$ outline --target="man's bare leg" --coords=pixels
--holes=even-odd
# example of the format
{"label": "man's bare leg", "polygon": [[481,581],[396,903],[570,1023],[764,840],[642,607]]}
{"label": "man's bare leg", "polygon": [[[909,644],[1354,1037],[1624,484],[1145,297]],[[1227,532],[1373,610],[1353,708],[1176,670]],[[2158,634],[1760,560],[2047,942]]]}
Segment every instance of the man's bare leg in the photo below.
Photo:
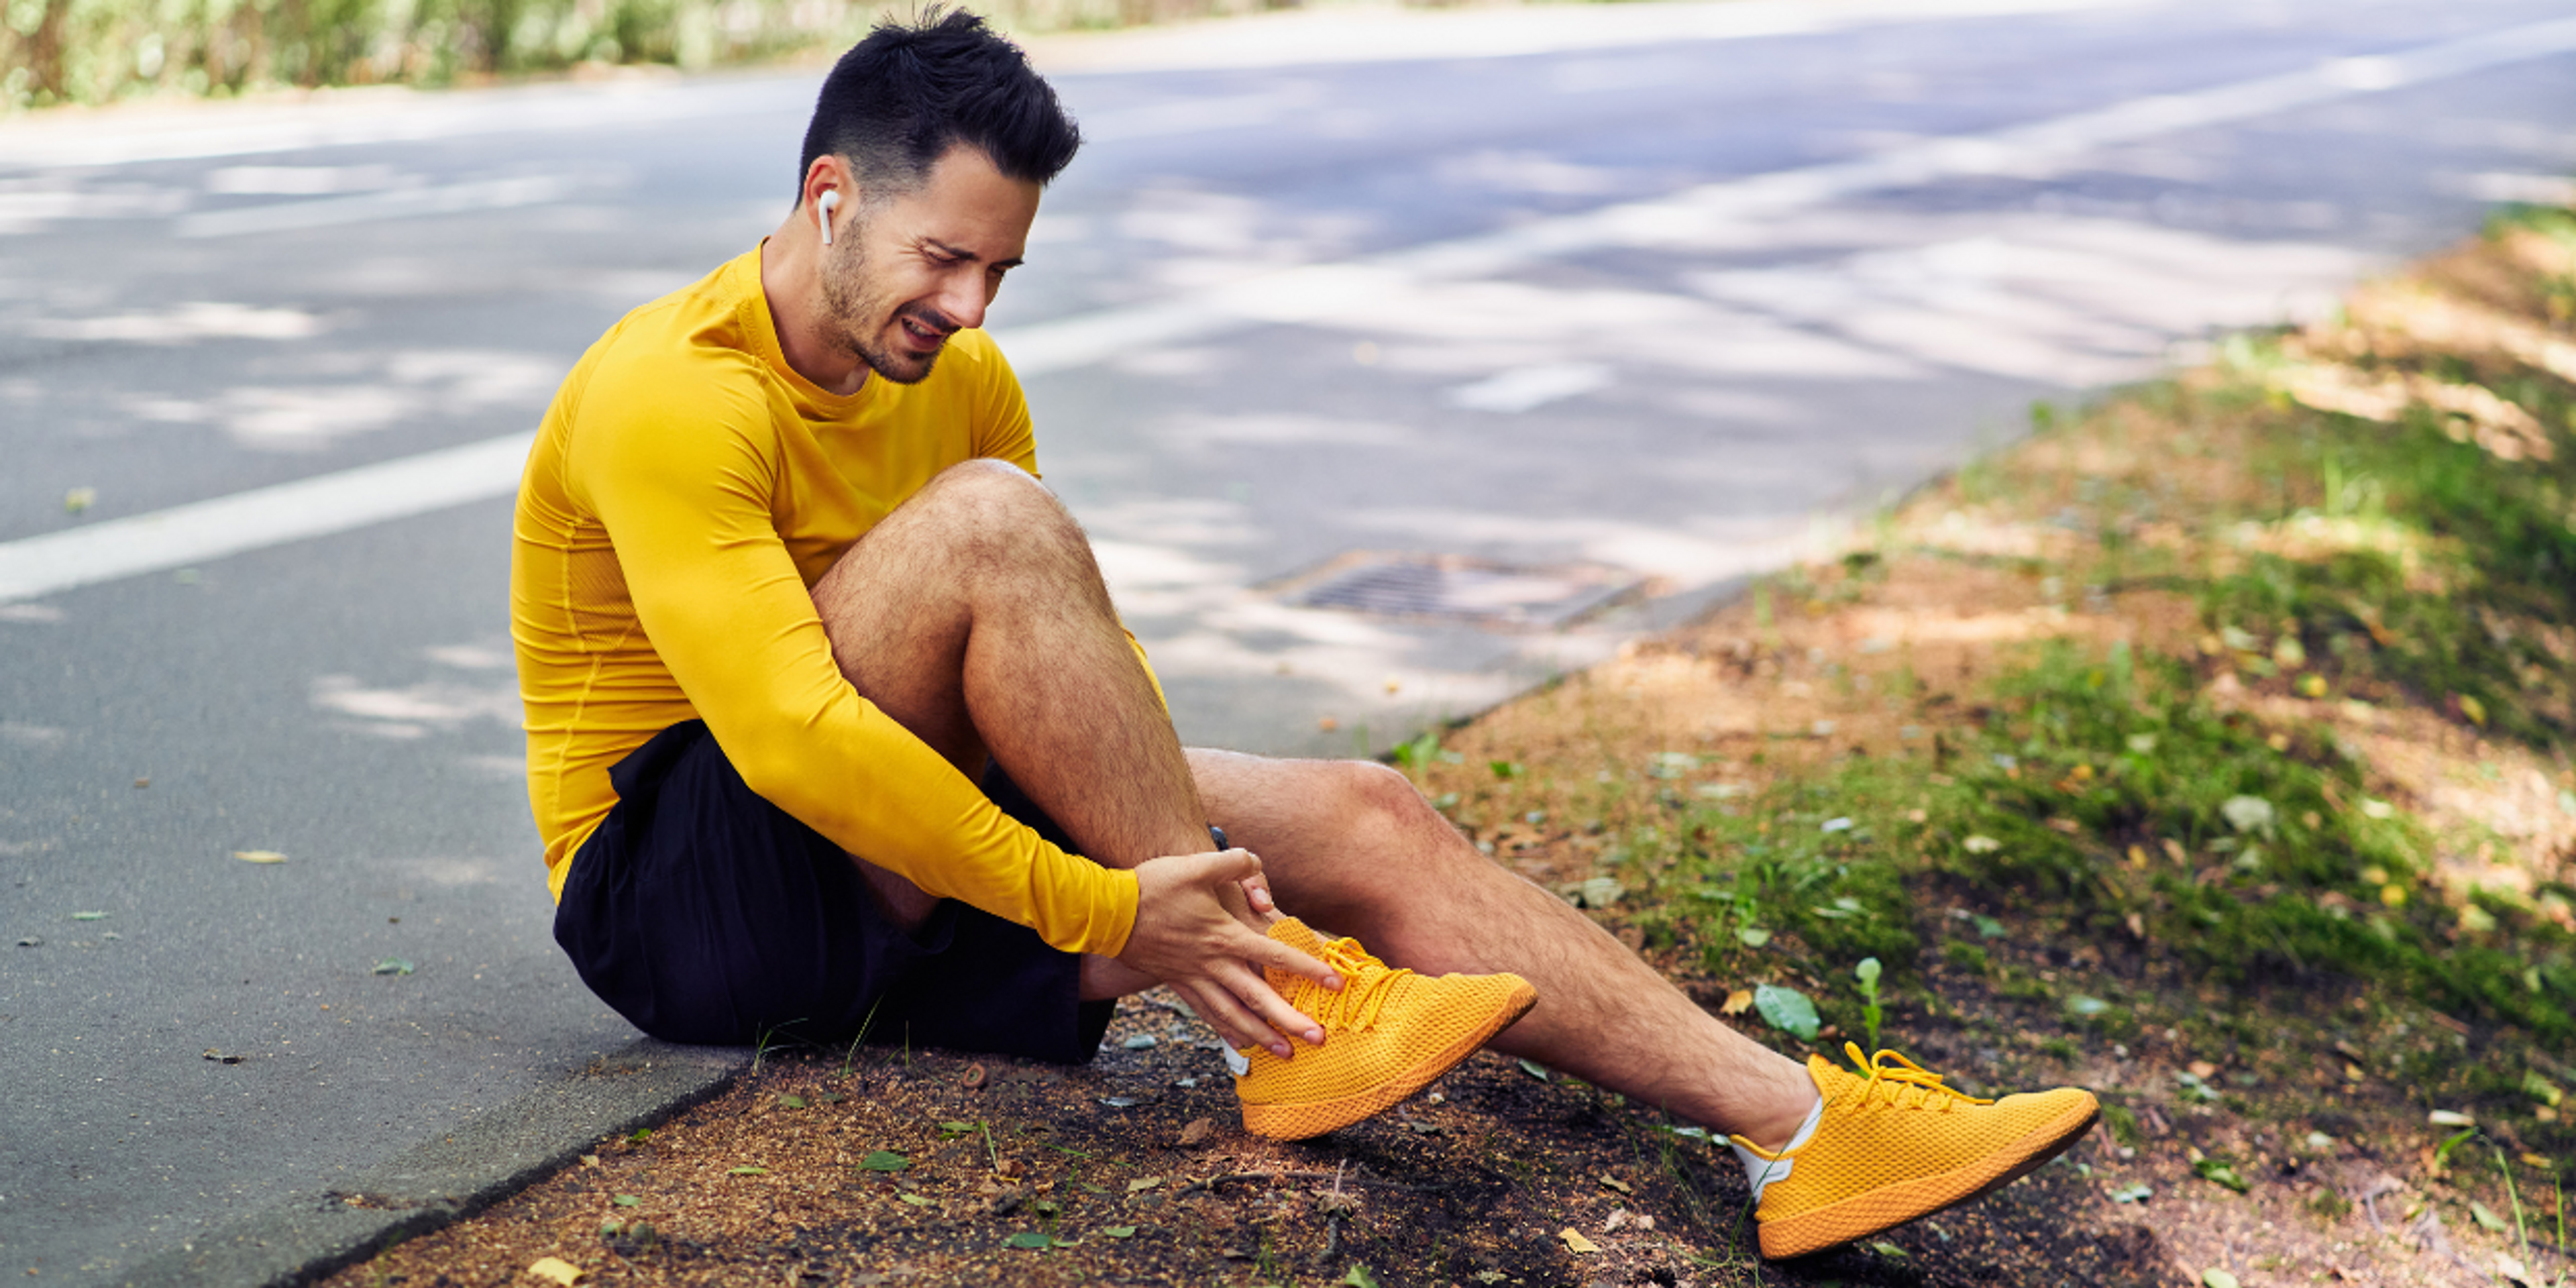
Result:
{"label": "man's bare leg", "polygon": [[1231,839],[1261,855],[1279,907],[1321,928],[1355,937],[1388,962],[1427,973],[1513,971],[1532,981],[1540,997],[1536,1008],[1492,1043],[1497,1050],[1535,1060],[1695,1121],[1773,1146],[1789,1140],[1817,1098],[1806,1070],[1715,1019],[1568,903],[1486,858],[1433,809],[1399,772],[1367,762],[1286,761],[1192,748],[1188,757],[1201,794]]}
{"label": "man's bare leg", "polygon": [[[1209,818],[1259,855],[1283,906],[1335,931],[1354,934],[1393,963],[1429,972],[1514,970],[1533,981],[1542,1001],[1496,1044],[1696,1120],[1770,1143],[1786,1139],[1814,1098],[1804,1071],[1717,1023],[1580,914],[1477,853],[1392,770],[1360,763],[1278,761],[1183,750],[1113,614],[1083,533],[1048,493],[1008,465],[976,463],[948,470],[877,525],[814,588],[840,667],[860,692],[971,776],[991,757],[1096,860],[1119,868],[1204,849]],[[896,914],[917,921],[936,901],[896,875],[862,862],[872,886]],[[1086,995],[1132,992],[1153,976],[1095,957],[1084,966]],[[1229,1039],[1248,1045],[1243,1031],[1184,991]]]}
{"label": "man's bare leg", "polygon": [[[1138,870],[1147,897],[1128,955],[1157,951],[1215,963],[1206,946],[1226,940],[1227,926],[1159,916],[1187,901],[1154,898],[1156,885],[1188,884],[1167,865],[1145,866],[1161,856],[1209,856],[1208,820],[1172,727],[1110,604],[1085,536],[1062,506],[1028,475],[1004,463],[977,460],[946,470],[874,526],[812,590],[839,668],[861,694],[971,778],[980,777],[988,755],[1097,863]],[[1197,984],[1144,971],[1138,962],[1095,961],[1085,971],[1086,991],[1108,996],[1167,978],[1230,1040],[1288,1051],[1281,1033],[1323,1036],[1244,965],[1251,958],[1325,977],[1323,965],[1243,929],[1235,950]],[[853,856],[883,907],[903,925],[919,925],[937,901],[898,875]],[[1218,882],[1224,901],[1202,910],[1260,924],[1242,889]],[[1193,871],[1242,864],[1200,863]]]}
{"label": "man's bare leg", "polygon": [[1206,851],[1207,820],[1176,737],[1114,614],[1087,542],[1060,505],[1024,474],[1005,463],[974,462],[946,471],[872,529],[813,589],[841,670],[861,693],[971,777],[980,776],[988,754],[1098,862],[1128,868],[1155,856]]}

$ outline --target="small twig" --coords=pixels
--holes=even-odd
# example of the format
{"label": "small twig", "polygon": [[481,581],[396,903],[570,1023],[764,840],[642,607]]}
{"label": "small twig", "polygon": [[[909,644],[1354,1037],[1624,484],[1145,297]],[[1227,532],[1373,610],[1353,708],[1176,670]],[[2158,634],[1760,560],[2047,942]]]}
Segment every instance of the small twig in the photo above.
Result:
{"label": "small twig", "polygon": [[1337,1249],[1342,1219],[1351,1204],[1342,1192],[1348,1160],[1344,1159],[1337,1163],[1332,1190],[1323,1206],[1327,1213],[1328,1234],[1323,1256],[1328,1261],[1332,1259]]}
{"label": "small twig", "polygon": [[[1243,1171],[1218,1175],[1182,1186],[1182,1192],[1211,1190],[1220,1185],[1231,1182],[1318,1180],[1332,1179],[1335,1174],[1316,1171]],[[1352,1177],[1349,1183],[1412,1193],[1444,1193],[1450,1187],[1445,1185],[1420,1185],[1363,1177]]]}

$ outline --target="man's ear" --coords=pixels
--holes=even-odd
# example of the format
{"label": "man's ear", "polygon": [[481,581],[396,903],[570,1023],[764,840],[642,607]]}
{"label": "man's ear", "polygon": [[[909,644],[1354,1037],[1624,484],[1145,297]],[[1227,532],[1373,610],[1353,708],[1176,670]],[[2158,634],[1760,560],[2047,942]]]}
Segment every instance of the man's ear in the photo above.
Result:
{"label": "man's ear", "polygon": [[808,168],[800,201],[800,208],[806,210],[815,223],[821,242],[828,247],[834,243],[837,211],[853,204],[854,195],[849,188],[847,171],[837,157],[827,154],[816,158]]}
{"label": "man's ear", "polygon": [[799,204],[810,209],[826,191],[837,192],[843,209],[848,209],[857,202],[857,186],[847,166],[836,156],[827,153],[816,158],[806,172]]}

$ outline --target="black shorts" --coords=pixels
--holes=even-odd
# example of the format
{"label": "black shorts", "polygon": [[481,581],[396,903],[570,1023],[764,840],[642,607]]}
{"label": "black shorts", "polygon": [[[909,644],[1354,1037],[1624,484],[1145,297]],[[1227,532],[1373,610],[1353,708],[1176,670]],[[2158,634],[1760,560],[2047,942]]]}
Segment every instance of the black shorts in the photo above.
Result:
{"label": "black shorts", "polygon": [[[1079,957],[1048,946],[1034,931],[950,899],[941,901],[925,925],[909,934],[886,919],[849,856],[834,843],[749,789],[700,720],[660,732],[611,770],[619,801],[573,859],[554,923],[554,935],[593,992],[648,1035],[677,1043],[735,1045],[782,1040],[903,1043],[1079,1063],[1095,1053],[1115,1004],[1078,1000]],[[1065,835],[997,771],[983,785],[996,804],[1070,851]]]}

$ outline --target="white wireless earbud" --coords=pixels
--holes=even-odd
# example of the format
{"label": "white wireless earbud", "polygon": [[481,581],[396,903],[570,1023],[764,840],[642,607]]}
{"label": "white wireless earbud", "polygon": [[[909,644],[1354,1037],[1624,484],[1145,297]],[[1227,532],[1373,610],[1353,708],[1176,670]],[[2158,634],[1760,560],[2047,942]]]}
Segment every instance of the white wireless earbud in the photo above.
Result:
{"label": "white wireless earbud", "polygon": [[819,226],[823,243],[828,247],[833,241],[831,217],[839,203],[837,190],[827,190],[818,197],[817,205]]}

